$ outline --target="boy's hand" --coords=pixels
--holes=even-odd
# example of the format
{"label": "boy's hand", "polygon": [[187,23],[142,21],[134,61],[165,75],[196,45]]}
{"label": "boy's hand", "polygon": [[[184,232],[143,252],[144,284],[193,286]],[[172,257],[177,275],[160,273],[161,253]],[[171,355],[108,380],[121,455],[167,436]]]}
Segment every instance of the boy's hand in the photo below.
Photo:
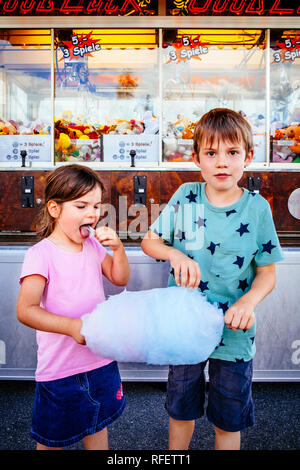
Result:
{"label": "boy's hand", "polygon": [[201,274],[199,264],[193,260],[183,253],[178,250],[174,249],[170,255],[169,259],[170,263],[174,270],[175,283],[179,286],[186,287],[194,289],[198,288],[201,278]]}
{"label": "boy's hand", "polygon": [[250,329],[253,325],[255,320],[255,316],[253,306],[248,303],[241,298],[230,307],[227,311],[224,318],[225,323],[228,328],[237,331],[237,329],[246,330]]}
{"label": "boy's hand", "polygon": [[117,234],[114,230],[109,227],[105,226],[101,227],[100,227],[95,230],[95,235],[94,235],[99,242],[104,246],[109,246],[109,248],[113,251],[115,251],[122,247],[123,247],[122,243]]}
{"label": "boy's hand", "polygon": [[81,335],[80,331],[82,327],[82,320],[79,318],[75,318],[77,319],[72,319],[71,330],[71,335],[75,341],[79,344],[84,345],[86,345],[86,343],[85,339],[83,335]]}

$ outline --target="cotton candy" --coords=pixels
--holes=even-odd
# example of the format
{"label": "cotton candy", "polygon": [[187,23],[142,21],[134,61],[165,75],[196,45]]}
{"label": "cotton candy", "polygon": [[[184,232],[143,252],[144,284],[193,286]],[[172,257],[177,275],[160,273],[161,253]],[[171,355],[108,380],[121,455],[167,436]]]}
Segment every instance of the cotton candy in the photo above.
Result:
{"label": "cotton candy", "polygon": [[214,350],[220,343],[224,325],[224,318],[223,311],[207,301],[206,297],[197,290],[179,287],[169,287],[140,291],[126,291],[110,297],[105,301],[97,306],[94,311],[81,317],[82,321],[81,333],[85,338],[87,347],[97,354],[121,362],[141,362],[150,364],[163,365],[195,364],[207,359]]}

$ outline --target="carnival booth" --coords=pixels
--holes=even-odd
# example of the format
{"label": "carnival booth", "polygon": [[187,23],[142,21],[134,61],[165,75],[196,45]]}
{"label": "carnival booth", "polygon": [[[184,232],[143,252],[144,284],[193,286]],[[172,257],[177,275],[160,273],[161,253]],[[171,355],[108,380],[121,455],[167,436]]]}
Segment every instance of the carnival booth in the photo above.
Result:
{"label": "carnival booth", "polygon": [[[16,321],[15,309],[19,287],[18,278],[26,249],[37,241],[36,217],[43,204],[43,183],[48,172],[57,166],[77,162],[90,166],[99,173],[105,187],[101,224],[113,226],[124,243],[131,265],[131,278],[127,290],[132,291],[166,286],[170,268],[169,263],[149,258],[141,251],[140,243],[149,226],[178,187],[186,181],[201,181],[201,174],[191,159],[194,126],[203,114],[215,107],[231,108],[241,113],[252,126],[255,152],[253,161],[245,172],[241,185],[264,196],[268,200],[285,257],[277,266],[277,287],[257,308],[258,330],[256,338],[257,352],[254,363],[254,381],[300,381],[300,317],[299,313],[300,237],[300,3],[281,0],[259,2],[251,0],[120,0],[43,1],[3,0],[1,4],[0,31],[0,307],[0,379],[33,379],[36,365],[35,332]],[[167,379],[167,367],[132,363],[120,363],[122,380],[148,380],[163,381]],[[106,296],[113,295],[123,290],[105,282]]]}

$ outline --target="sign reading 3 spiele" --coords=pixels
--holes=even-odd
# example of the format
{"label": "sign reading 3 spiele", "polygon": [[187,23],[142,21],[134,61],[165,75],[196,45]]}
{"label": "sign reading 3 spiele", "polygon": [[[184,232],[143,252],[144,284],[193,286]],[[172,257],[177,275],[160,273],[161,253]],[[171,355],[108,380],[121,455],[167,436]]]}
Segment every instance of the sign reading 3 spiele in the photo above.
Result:
{"label": "sign reading 3 spiele", "polygon": [[63,44],[67,47],[63,48],[63,53],[64,57],[70,60],[85,56],[91,56],[92,58],[92,53],[100,50],[102,45],[98,44],[99,39],[95,39],[91,38],[92,31],[86,35],[82,34],[83,35],[73,35],[70,41],[63,41]]}
{"label": "sign reading 3 spiele", "polygon": [[276,63],[288,61],[290,62],[294,62],[296,58],[300,58],[300,36],[296,35],[294,38],[290,37],[288,37],[281,42],[276,42],[276,47],[280,48],[279,49],[273,53],[273,58]]}
{"label": "sign reading 3 spiele", "polygon": [[300,5],[299,0],[214,0],[166,0],[167,4],[167,15],[175,15],[217,16],[233,16],[237,15],[250,16],[263,15],[268,16],[291,15],[296,16],[300,14]]}
{"label": "sign reading 3 spiele", "polygon": [[169,59],[167,63],[174,61],[178,63],[182,61],[190,60],[192,58],[196,59],[201,60],[200,56],[208,53],[208,47],[206,47],[209,43],[204,43],[200,41],[200,36],[202,35],[198,35],[192,39],[192,36],[186,36],[182,37],[182,41],[175,43],[171,43],[171,47],[172,45],[174,49],[169,52]]}

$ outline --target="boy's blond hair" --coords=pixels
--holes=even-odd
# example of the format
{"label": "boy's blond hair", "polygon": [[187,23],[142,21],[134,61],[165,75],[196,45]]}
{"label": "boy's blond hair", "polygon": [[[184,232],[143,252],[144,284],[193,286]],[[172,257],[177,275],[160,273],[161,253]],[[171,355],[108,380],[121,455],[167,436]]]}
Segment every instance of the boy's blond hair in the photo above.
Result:
{"label": "boy's blond hair", "polygon": [[220,140],[236,143],[243,142],[245,146],[246,157],[253,148],[253,140],[251,127],[247,120],[239,113],[227,108],[215,108],[203,115],[196,125],[194,130],[193,145],[193,149],[198,157],[201,144],[206,143],[212,145],[215,138],[219,141]]}

